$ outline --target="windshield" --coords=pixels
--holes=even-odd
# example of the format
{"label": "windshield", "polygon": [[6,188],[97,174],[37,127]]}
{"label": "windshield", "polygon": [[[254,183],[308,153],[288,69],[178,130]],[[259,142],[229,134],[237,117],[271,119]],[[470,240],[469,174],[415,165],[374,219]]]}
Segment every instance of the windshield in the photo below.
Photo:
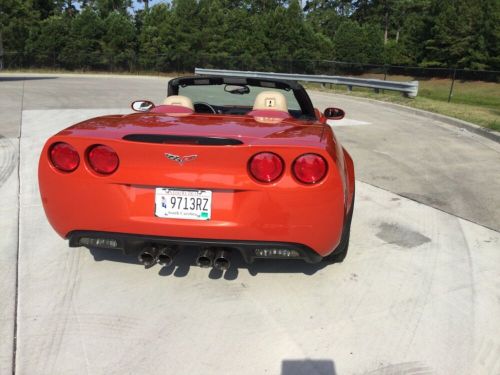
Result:
{"label": "windshield", "polygon": [[[312,120],[316,119],[316,114],[310,98],[304,88],[298,83],[294,81],[229,76],[225,77],[213,76],[190,76],[175,78],[168,82],[168,96],[176,96],[185,97],[194,103],[194,113],[212,114],[245,115],[259,111],[274,111],[273,115],[280,117],[285,113],[297,119]],[[271,93],[263,95],[263,91]]]}
{"label": "windshield", "polygon": [[[269,91],[269,88],[249,85],[196,85],[179,87],[179,95],[188,96],[194,103],[201,102],[217,106],[236,106],[253,107],[256,96],[263,91]],[[283,94],[287,101],[288,109],[294,111],[300,111],[300,106],[295,97],[292,90],[287,90],[272,88],[272,91],[277,91]]]}

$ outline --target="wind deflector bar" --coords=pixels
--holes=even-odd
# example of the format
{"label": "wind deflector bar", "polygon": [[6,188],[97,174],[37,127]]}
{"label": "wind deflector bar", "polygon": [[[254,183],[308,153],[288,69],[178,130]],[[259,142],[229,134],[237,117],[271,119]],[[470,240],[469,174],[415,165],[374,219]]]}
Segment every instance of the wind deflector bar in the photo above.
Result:
{"label": "wind deflector bar", "polygon": [[189,136],[172,135],[150,134],[130,134],[123,137],[124,140],[147,143],[170,144],[204,145],[212,146],[229,145],[240,145],[244,143],[238,139],[215,137]]}

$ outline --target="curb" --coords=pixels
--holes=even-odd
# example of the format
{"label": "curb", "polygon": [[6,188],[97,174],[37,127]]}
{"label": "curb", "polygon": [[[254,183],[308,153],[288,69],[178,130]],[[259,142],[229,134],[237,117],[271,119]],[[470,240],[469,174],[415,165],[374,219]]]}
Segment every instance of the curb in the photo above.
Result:
{"label": "curb", "polygon": [[431,112],[394,103],[386,102],[374,99],[348,95],[337,93],[330,93],[322,91],[317,91],[317,92],[329,94],[339,95],[344,97],[353,99],[353,98],[382,105],[390,108],[404,111],[413,114],[418,115],[448,124],[457,127],[461,129],[465,129],[475,134],[485,137],[498,143],[500,143],[500,132],[486,128],[480,126],[469,122],[448,116]]}

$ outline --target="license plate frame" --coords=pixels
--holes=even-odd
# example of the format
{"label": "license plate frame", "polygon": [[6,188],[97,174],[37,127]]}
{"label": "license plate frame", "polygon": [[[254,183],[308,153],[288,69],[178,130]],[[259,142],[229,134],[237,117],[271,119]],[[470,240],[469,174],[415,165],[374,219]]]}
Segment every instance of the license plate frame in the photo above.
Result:
{"label": "license plate frame", "polygon": [[205,221],[211,219],[212,203],[212,191],[201,189],[187,189],[169,188],[157,187],[155,190],[155,201],[154,216],[167,219],[198,220]]}

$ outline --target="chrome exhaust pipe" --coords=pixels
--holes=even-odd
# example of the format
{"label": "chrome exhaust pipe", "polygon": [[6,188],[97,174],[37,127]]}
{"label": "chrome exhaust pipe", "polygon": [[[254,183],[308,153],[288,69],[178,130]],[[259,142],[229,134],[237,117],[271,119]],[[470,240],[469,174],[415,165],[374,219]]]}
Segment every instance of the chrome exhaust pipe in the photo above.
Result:
{"label": "chrome exhaust pipe", "polygon": [[230,259],[231,255],[230,251],[222,249],[218,250],[215,256],[214,263],[214,268],[219,269],[217,270],[225,271],[229,269],[231,264]]}
{"label": "chrome exhaust pipe", "polygon": [[152,246],[147,246],[139,253],[138,258],[139,262],[147,268],[149,268],[153,266],[157,263],[158,259],[158,250],[156,247]]}
{"label": "chrome exhaust pipe", "polygon": [[215,251],[211,248],[206,248],[201,250],[198,256],[196,263],[199,266],[203,268],[207,268],[212,266],[214,259],[215,255]]}
{"label": "chrome exhaust pipe", "polygon": [[173,263],[173,260],[176,255],[178,251],[178,249],[174,247],[168,246],[164,246],[159,249],[158,254],[158,262],[160,265],[168,267],[169,266]]}

